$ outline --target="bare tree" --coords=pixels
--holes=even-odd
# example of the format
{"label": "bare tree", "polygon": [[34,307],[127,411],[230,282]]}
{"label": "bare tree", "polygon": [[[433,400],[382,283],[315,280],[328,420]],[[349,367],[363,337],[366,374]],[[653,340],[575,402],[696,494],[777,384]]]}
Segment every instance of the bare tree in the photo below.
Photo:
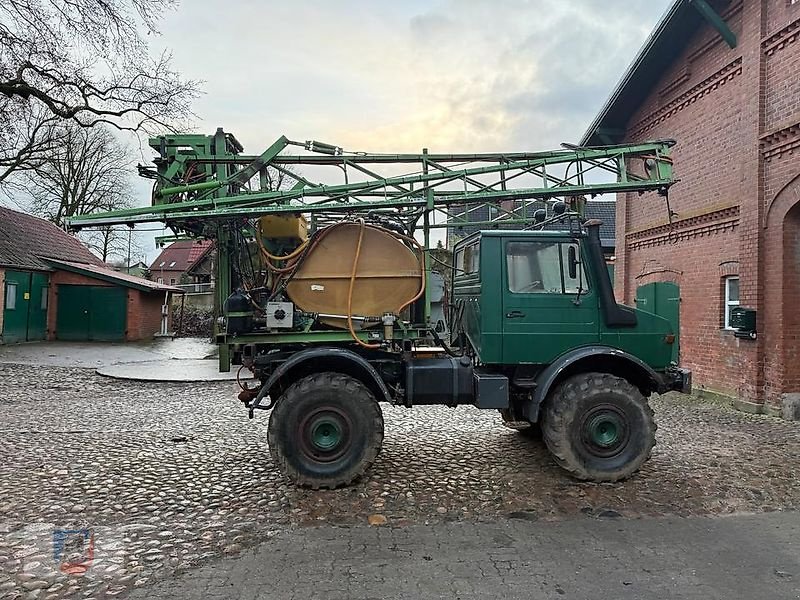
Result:
{"label": "bare tree", "polygon": [[58,145],[61,135],[58,125],[59,118],[50,115],[40,106],[7,99],[0,96],[0,184],[4,183],[13,173],[30,169],[41,164],[42,160]]}
{"label": "bare tree", "polygon": [[114,135],[106,128],[100,127],[86,129],[70,124],[60,134],[60,143],[43,159],[24,174],[22,180],[30,198],[28,209],[33,213],[43,217],[60,226],[64,226],[66,218],[76,215],[127,207],[132,204],[130,177],[132,162],[127,148],[115,139]]}
{"label": "bare tree", "polygon": [[0,184],[13,172],[30,168],[53,149],[59,126],[69,122],[82,128],[105,124],[121,129],[148,132],[186,126],[185,121],[191,116],[190,103],[197,94],[198,82],[183,80],[171,67],[169,53],[151,58],[144,35],[157,34],[156,23],[162,12],[176,6],[176,0],[3,0],[0,4]]}
{"label": "bare tree", "polygon": [[[130,179],[132,161],[127,147],[120,143],[107,127],[82,128],[73,124],[60,128],[58,146],[51,149],[49,154],[31,166],[17,179],[20,188],[26,191],[26,210],[63,227],[67,218],[75,215],[130,207],[134,203]],[[102,227],[97,230],[82,232],[81,239],[105,261],[112,256],[127,257],[129,238],[127,228]],[[138,254],[141,250],[137,244],[131,248]]]}
{"label": "bare tree", "polygon": [[93,230],[88,229],[80,231],[77,235],[85,245],[91,249],[102,260],[107,263],[112,261],[122,264],[126,267],[131,266],[127,263],[139,260],[145,253],[134,232],[123,226],[103,226]]}

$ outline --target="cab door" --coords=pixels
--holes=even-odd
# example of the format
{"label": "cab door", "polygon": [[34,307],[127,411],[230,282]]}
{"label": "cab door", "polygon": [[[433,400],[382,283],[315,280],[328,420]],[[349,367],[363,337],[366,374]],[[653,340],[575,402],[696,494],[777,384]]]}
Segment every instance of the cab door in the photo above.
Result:
{"label": "cab door", "polygon": [[503,274],[503,364],[545,364],[572,348],[597,343],[599,339],[599,320],[598,297],[593,289],[581,259],[581,248],[579,242],[568,238],[546,237],[522,237],[504,239]]}

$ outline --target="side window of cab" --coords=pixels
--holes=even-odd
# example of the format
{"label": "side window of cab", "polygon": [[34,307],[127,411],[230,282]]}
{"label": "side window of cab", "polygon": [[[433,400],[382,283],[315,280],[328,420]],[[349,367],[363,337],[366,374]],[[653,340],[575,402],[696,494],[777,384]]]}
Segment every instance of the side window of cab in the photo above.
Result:
{"label": "side window of cab", "polygon": [[523,294],[575,294],[588,292],[589,285],[579,254],[580,246],[575,242],[547,241],[519,241],[509,242],[506,246],[506,263],[509,292]]}
{"label": "side window of cab", "polygon": [[462,248],[457,251],[454,259],[455,273],[456,277],[467,275],[473,275],[478,272],[480,264],[480,249],[478,241]]}

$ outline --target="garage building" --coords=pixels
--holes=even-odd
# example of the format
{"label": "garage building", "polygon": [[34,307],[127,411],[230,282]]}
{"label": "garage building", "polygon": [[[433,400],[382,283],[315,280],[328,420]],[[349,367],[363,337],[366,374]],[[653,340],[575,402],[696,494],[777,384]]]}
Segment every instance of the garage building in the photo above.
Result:
{"label": "garage building", "polygon": [[162,305],[168,304],[170,294],[183,292],[178,288],[159,284],[115,271],[107,267],[74,237],[47,221],[0,206],[0,344],[42,340],[101,341],[132,341],[152,338],[161,328]]}

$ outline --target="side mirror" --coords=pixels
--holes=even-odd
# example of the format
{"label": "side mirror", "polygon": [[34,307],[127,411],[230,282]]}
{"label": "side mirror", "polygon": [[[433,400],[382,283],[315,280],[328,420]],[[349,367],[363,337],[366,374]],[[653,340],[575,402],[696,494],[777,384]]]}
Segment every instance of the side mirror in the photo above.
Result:
{"label": "side mirror", "polygon": [[568,271],[570,279],[577,279],[577,267],[579,263],[575,246],[568,246]]}

